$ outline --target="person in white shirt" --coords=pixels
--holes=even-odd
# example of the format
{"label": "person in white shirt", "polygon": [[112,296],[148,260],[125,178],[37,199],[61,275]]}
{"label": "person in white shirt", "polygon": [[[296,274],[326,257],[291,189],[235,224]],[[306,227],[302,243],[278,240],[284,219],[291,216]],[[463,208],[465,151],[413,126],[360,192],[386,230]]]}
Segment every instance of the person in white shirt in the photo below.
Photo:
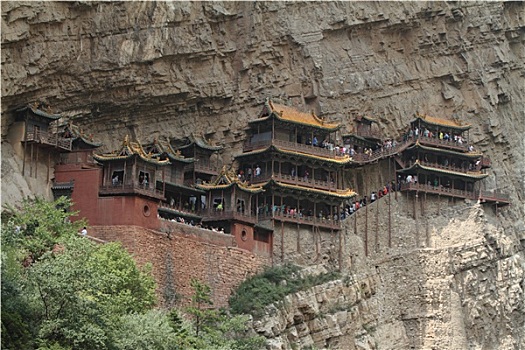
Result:
{"label": "person in white shirt", "polygon": [[83,227],[82,231],[81,229],[81,234],[84,236],[88,235],[87,234],[87,228],[85,227]]}

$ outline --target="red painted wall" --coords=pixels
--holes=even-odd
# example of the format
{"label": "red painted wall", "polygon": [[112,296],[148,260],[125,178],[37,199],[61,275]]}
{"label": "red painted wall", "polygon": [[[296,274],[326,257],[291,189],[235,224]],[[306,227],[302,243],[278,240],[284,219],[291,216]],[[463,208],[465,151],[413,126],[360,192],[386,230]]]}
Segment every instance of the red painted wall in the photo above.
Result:
{"label": "red painted wall", "polygon": [[[248,225],[245,225],[241,223],[234,223],[232,226],[232,234],[235,238],[235,241],[238,247],[249,251],[267,257],[271,257],[271,242],[265,243],[267,242],[256,241],[254,238],[254,228]],[[247,233],[243,238],[243,229]]]}
{"label": "red painted wall", "polygon": [[82,169],[80,164],[68,164],[64,165],[55,165],[55,182],[68,182],[74,179],[74,186],[72,194],[73,208],[74,211],[80,211],[79,215],[71,218],[73,220],[77,220],[84,217],[88,220],[90,225],[97,224],[98,192],[99,184],[101,173],[101,169],[97,168],[88,168]]}
{"label": "red painted wall", "polygon": [[[160,229],[160,222],[157,217],[157,202],[159,201],[137,196],[111,196],[99,197],[99,188],[102,178],[102,172],[100,168],[82,168],[81,165],[73,164],[67,165],[57,165],[55,168],[55,182],[66,182],[74,180],[74,186],[72,194],[73,210],[80,212],[78,216],[72,217],[72,220],[77,220],[85,217],[90,225],[135,225],[152,229]],[[147,206],[149,209],[149,213],[143,209]]]}

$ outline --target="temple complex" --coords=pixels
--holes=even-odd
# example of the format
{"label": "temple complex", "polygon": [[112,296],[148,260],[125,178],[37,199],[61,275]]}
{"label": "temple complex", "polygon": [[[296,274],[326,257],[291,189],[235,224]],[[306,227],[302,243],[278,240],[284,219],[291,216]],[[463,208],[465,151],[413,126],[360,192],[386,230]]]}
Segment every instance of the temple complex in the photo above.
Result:
{"label": "temple complex", "polygon": [[36,172],[36,161],[39,151],[54,149],[47,156],[56,160],[52,189],[55,197],[63,195],[71,197],[74,203],[73,209],[80,212],[77,218],[86,217],[91,226],[132,225],[160,231],[162,222],[177,221],[229,236],[235,246],[269,258],[274,262],[284,262],[313,242],[321,243],[319,238],[306,244],[301,237],[318,237],[324,234],[333,245],[348,214],[345,210],[363,198],[367,193],[356,194],[355,172],[388,159],[388,189],[404,192],[416,200],[419,194],[474,200],[499,206],[509,204],[508,195],[484,191],[481,180],[488,176],[487,171],[491,161],[469,143],[469,126],[456,121],[418,115],[410,124],[405,135],[397,140],[383,140],[376,120],[370,117],[356,117],[350,134],[341,134],[342,124],[330,122],[312,112],[302,112],[267,98],[258,116],[249,122],[242,153],[236,155],[233,165],[224,165],[220,155],[224,146],[211,144],[205,137],[192,135],[182,140],[159,139],[143,144],[126,136],[118,148],[109,152],[97,152],[101,145],[70,122],[59,126],[60,115],[49,114],[33,106],[28,106],[17,111],[17,129],[24,148],[24,169],[28,167],[30,177]]}

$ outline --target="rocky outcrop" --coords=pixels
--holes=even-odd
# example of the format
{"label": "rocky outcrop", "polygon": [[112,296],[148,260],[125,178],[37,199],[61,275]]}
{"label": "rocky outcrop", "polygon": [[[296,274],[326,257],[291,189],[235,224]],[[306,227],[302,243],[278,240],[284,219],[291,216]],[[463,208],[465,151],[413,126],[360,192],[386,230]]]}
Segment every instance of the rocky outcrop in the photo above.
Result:
{"label": "rocky outcrop", "polygon": [[[13,140],[8,137],[14,109],[32,101],[44,101],[97,136],[112,151],[127,133],[145,143],[158,136],[181,137],[194,133],[206,135],[212,142],[225,145],[224,162],[228,163],[241,146],[247,121],[255,116],[265,98],[271,96],[289,104],[344,123],[350,130],[351,120],[357,113],[376,116],[385,136],[398,136],[416,112],[461,120],[472,125],[469,137],[476,147],[492,158],[493,168],[486,180],[486,190],[498,188],[510,193],[512,205],[495,216],[491,208],[480,209],[473,203],[442,203],[440,208],[415,218],[406,215],[408,204],[398,205],[392,248],[374,247],[366,258],[363,252],[363,230],[350,226],[345,235],[348,278],[289,298],[292,305],[272,311],[281,316],[274,320],[262,320],[256,327],[272,339],[275,348],[295,344],[364,349],[380,348],[513,349],[524,348],[523,291],[525,192],[525,104],[524,74],[525,70],[525,6],[523,2],[21,2],[2,1],[2,41],[2,203],[15,202],[32,192],[50,196],[49,185],[41,171],[38,178],[21,177],[21,162]],[[377,230],[378,237],[386,236],[384,221]]]}
{"label": "rocky outcrop", "polygon": [[[365,256],[363,231],[361,227],[355,235],[351,216],[346,225],[345,248],[351,261],[342,278],[287,297],[282,303],[268,307],[264,315],[253,323],[254,329],[269,338],[270,349],[316,348],[347,349],[518,349],[524,348],[523,333],[525,322],[525,265],[524,248],[512,234],[501,227],[493,214],[486,213],[480,204],[458,203],[451,212],[428,218],[436,229],[431,235],[434,239],[431,247],[418,248],[394,237],[392,250],[385,248]],[[415,219],[404,211],[406,199],[400,196],[396,201],[394,213],[396,220],[411,228],[416,226]],[[399,236],[414,234],[397,229],[394,233]],[[462,218],[460,223],[455,211],[460,211]]]}

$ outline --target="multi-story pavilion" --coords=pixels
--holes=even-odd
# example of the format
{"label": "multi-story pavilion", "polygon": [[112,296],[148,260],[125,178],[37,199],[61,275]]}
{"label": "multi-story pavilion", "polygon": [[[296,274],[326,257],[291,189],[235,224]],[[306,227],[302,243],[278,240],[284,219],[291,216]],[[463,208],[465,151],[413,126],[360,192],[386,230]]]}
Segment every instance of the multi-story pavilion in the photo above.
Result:
{"label": "multi-story pavilion", "polygon": [[487,202],[493,202],[499,204],[509,204],[508,196],[497,193],[490,193],[482,190],[478,181],[488,176],[483,170],[490,167],[490,159],[474,149],[472,145],[468,143],[468,132],[471,126],[459,123],[455,121],[427,116],[417,115],[415,120],[411,122],[410,130],[407,136],[409,145],[396,160],[401,168],[398,173],[409,176],[409,181],[402,186],[402,190],[412,192],[422,192],[458,198],[480,199]]}
{"label": "multi-story pavilion", "polygon": [[204,182],[204,181],[209,182],[216,178],[222,165],[222,163],[219,158],[219,153],[223,148],[223,146],[210,144],[204,137],[194,136],[193,134],[181,142],[173,141],[174,148],[184,157],[195,160],[184,167],[184,183],[188,186]]}
{"label": "multi-story pavilion", "polygon": [[266,191],[259,196],[259,222],[262,218],[270,220],[272,228],[275,221],[296,223],[334,230],[340,229],[339,214],[343,202],[355,196],[355,192],[344,188],[344,179],[343,166],[351,161],[350,156],[337,152],[334,145],[340,125],[327,122],[313,113],[304,113],[290,107],[277,104],[267,100],[258,119],[250,122],[249,135],[242,154],[236,157],[239,170],[250,184],[262,186]]}

